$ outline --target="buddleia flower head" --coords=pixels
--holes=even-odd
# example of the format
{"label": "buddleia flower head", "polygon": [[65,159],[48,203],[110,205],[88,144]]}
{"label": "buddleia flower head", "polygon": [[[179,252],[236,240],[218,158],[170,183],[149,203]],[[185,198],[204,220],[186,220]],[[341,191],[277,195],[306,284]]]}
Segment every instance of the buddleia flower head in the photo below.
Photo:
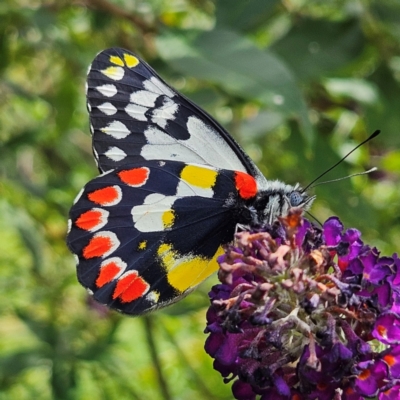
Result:
{"label": "buddleia flower head", "polygon": [[226,253],[219,258],[219,278],[221,283],[214,286],[210,293],[211,304],[207,314],[206,340],[205,349],[214,360],[214,368],[220,372],[225,382],[233,381],[232,389],[234,397],[239,400],[259,399],[264,400],[359,400],[373,397],[383,400],[400,399],[400,261],[396,253],[391,257],[382,257],[377,249],[363,243],[359,230],[345,229],[337,217],[329,218],[320,229],[303,218],[299,209],[292,209],[288,216],[261,230],[245,231],[237,234],[234,243],[226,248]]}

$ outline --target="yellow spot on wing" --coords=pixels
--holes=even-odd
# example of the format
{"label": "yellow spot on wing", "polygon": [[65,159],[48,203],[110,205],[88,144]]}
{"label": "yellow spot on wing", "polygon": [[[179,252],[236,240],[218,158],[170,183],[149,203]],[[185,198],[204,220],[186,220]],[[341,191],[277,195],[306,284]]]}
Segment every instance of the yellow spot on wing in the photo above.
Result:
{"label": "yellow spot on wing", "polygon": [[169,245],[164,243],[163,242],[158,249],[157,253],[158,255],[161,259],[165,268],[168,270],[168,266],[173,265],[174,261],[174,257],[176,257],[178,253],[174,251],[171,245]]}
{"label": "yellow spot on wing", "polygon": [[182,256],[169,244],[160,244],[160,246],[157,253],[167,273],[167,277],[169,284],[179,291],[184,292],[189,289],[193,288],[199,284],[218,269],[217,257],[223,254],[223,250],[220,246],[211,260],[204,257],[190,255]]}
{"label": "yellow spot on wing", "polygon": [[123,60],[120,57],[116,56],[110,56],[110,62],[112,63],[120,66],[124,66]]}
{"label": "yellow spot on wing", "polygon": [[137,66],[139,64],[139,60],[134,56],[126,53],[124,55],[124,59],[127,66],[130,68]]}
{"label": "yellow spot on wing", "polygon": [[193,165],[188,165],[182,170],[181,174],[181,178],[193,186],[197,186],[201,188],[208,189],[212,188],[214,186],[218,173],[217,171],[202,167]]}
{"label": "yellow spot on wing", "polygon": [[164,212],[162,216],[162,221],[165,228],[170,228],[173,224],[175,216],[173,210],[168,210]]}
{"label": "yellow spot on wing", "polygon": [[109,78],[115,80],[120,80],[123,78],[124,74],[124,70],[122,67],[116,66],[112,66],[105,69],[100,71]]}
{"label": "yellow spot on wing", "polygon": [[138,245],[138,249],[141,250],[145,250],[147,246],[147,242],[148,241],[145,240],[141,241]]}

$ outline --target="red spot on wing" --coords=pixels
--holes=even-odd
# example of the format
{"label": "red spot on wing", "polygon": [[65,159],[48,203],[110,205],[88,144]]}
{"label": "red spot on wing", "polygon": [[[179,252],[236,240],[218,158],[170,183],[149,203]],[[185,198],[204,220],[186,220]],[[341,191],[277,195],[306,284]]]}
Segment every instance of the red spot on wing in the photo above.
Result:
{"label": "red spot on wing", "polygon": [[87,194],[89,200],[97,204],[104,206],[108,206],[115,205],[119,203],[122,197],[121,189],[115,185],[114,186],[110,186],[100,189],[91,192]]}
{"label": "red spot on wing", "polygon": [[120,258],[114,257],[114,258],[104,261],[101,266],[99,274],[96,280],[96,285],[99,289],[106,284],[117,278],[123,271],[126,267],[126,263],[123,262]]}
{"label": "red spot on wing", "polygon": [[239,171],[235,171],[235,176],[234,176],[236,188],[238,191],[240,196],[244,199],[249,199],[253,197],[257,194],[257,183],[255,179],[250,175]]}
{"label": "red spot on wing", "polygon": [[88,244],[83,250],[83,258],[88,259],[98,257],[103,257],[109,254],[115,250],[119,246],[119,242],[115,234],[111,232],[99,232],[92,237]]}
{"label": "red spot on wing", "polygon": [[127,170],[119,171],[118,175],[122,182],[126,183],[127,185],[135,187],[139,187],[145,184],[149,176],[149,169],[146,167],[142,167],[138,168],[135,168]]}
{"label": "red spot on wing", "polygon": [[143,296],[149,290],[150,286],[143,278],[139,276],[137,271],[133,270],[125,273],[118,281],[113,294],[113,298],[114,300],[118,298],[120,299],[122,303],[126,303],[131,302]]}
{"label": "red spot on wing", "polygon": [[97,209],[95,208],[85,212],[80,215],[75,222],[75,225],[82,229],[89,231],[97,228],[98,227],[104,226],[107,220],[107,213],[103,210]]}

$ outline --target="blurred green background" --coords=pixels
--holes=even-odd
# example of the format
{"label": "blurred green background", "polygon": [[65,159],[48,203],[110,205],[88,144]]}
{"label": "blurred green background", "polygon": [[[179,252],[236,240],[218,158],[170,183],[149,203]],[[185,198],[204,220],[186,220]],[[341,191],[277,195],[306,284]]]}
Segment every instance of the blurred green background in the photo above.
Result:
{"label": "blurred green background", "polygon": [[230,389],[212,368],[212,361],[203,351],[207,291],[215,280],[210,279],[193,294],[178,304],[144,318],[130,318],[106,311],[92,303],[76,280],[74,261],[65,244],[67,214],[74,197],[85,183],[97,174],[92,156],[84,89],[86,71],[96,53],[108,47],[119,46],[135,51],[151,64],[166,80],[216,117],[239,141],[268,177],[305,185],[376,129],[382,129],[382,135],[359,150],[323,179],[336,178],[376,166],[379,172],[317,187],[317,199],[311,211],[321,222],[334,213],[348,226],[360,229],[366,242],[375,245],[388,255],[400,248],[400,193],[398,186],[400,171],[400,3],[396,0],[243,0],[75,0],[2,0],[0,4],[0,288],[0,400],[7,399],[230,399]]}

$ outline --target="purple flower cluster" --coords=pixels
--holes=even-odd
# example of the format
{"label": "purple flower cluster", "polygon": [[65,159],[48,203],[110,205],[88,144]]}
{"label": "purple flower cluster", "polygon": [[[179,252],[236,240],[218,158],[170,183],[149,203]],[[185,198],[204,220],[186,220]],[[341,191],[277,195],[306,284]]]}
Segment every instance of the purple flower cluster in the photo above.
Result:
{"label": "purple flower cluster", "polygon": [[258,398],[262,400],[359,400],[369,398],[384,400],[400,399],[400,261],[396,254],[391,257],[381,257],[377,249],[364,244],[360,238],[360,232],[355,229],[343,230],[343,225],[337,217],[329,218],[321,229],[304,220],[299,210],[293,209],[288,216],[258,232],[242,232],[237,234],[235,242],[219,260],[220,267],[219,276],[221,283],[213,287],[210,293],[211,305],[207,314],[207,338],[205,348],[209,355],[214,358],[214,368],[220,372],[226,382],[234,380],[232,387],[234,397],[239,400],[252,400]]}

